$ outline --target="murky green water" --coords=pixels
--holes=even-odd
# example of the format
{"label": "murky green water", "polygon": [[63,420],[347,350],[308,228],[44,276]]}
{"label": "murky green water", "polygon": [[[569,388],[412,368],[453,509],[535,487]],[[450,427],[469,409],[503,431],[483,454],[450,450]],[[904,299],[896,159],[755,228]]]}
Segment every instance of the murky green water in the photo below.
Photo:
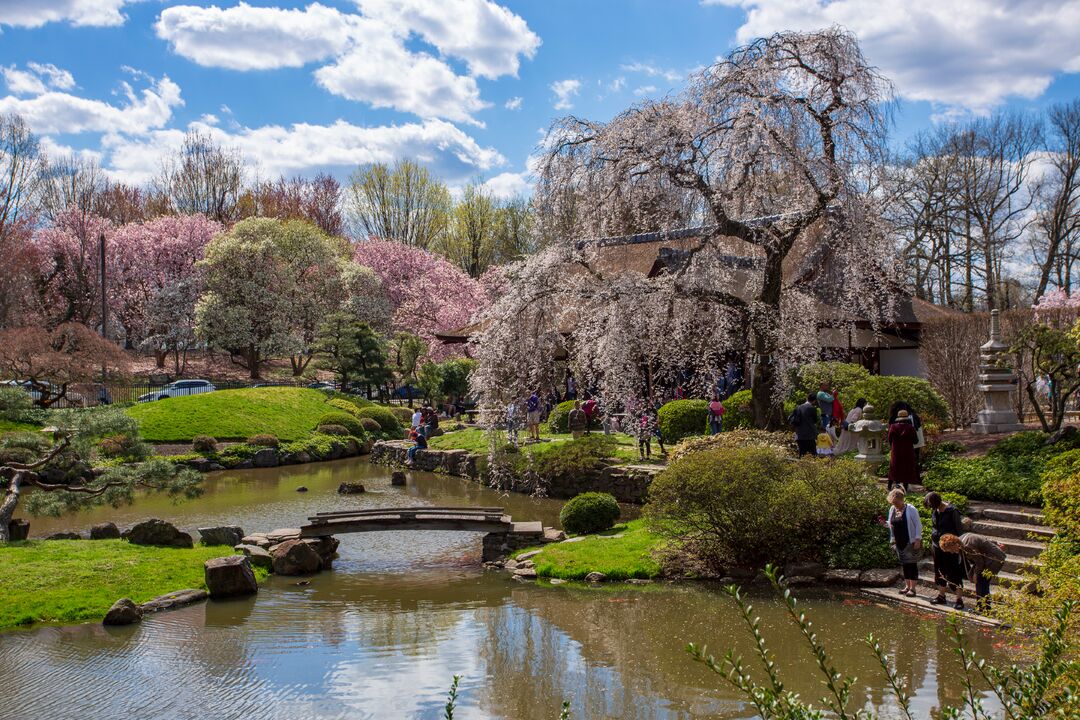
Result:
{"label": "murky green water", "polygon": [[[411,531],[344,535],[335,569],[298,586],[296,578],[271,578],[254,599],[203,604],[156,616],[131,628],[107,629],[95,624],[0,633],[0,718],[274,718],[439,718],[452,675],[462,675],[458,719],[556,719],[562,698],[573,701],[574,718],[750,718],[756,715],[737,693],[688,657],[682,648],[691,641],[708,643],[719,655],[732,644],[749,660],[753,650],[732,601],[713,587],[694,585],[591,589],[521,584],[479,567],[480,535],[468,533]],[[251,531],[299,525],[311,513],[341,507],[393,505],[503,505],[516,519],[555,522],[560,502],[494,494],[464,480],[414,473],[406,488],[391,488],[387,472],[359,460],[299,467],[218,474],[209,478],[206,497],[180,506],[152,497],[132,507],[32,523],[32,535],[86,527],[107,517],[122,525],[147,517],[164,517],[186,528],[233,522]],[[838,665],[859,677],[859,702],[894,717],[893,699],[883,694],[880,672],[861,639],[870,632],[878,635],[912,688],[916,717],[927,717],[940,702],[960,699],[959,666],[944,622],[867,602],[857,596],[808,594],[806,605]],[[754,600],[790,688],[812,698],[823,693],[802,638],[767,594]],[[342,498],[334,490],[344,480],[365,482],[368,494]],[[993,638],[971,628],[973,647],[994,656]]]}

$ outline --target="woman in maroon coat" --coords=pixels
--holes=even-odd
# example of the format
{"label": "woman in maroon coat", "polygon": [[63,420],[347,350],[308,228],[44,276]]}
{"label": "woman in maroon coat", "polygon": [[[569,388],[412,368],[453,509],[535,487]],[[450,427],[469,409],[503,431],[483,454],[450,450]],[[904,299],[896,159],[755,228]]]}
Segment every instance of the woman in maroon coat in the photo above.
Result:
{"label": "woman in maroon coat", "polygon": [[899,484],[907,493],[909,484],[916,482],[917,478],[917,463],[916,452],[914,447],[918,440],[917,432],[906,410],[901,410],[898,414],[896,421],[888,427],[887,441],[891,447],[888,480],[888,490]]}

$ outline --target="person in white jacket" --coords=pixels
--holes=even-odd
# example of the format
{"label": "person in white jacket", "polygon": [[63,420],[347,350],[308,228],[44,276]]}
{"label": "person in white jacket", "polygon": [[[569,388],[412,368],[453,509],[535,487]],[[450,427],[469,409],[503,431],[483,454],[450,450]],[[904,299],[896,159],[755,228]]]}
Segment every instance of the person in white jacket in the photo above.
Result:
{"label": "person in white jacket", "polygon": [[906,501],[906,497],[903,489],[895,488],[887,494],[890,505],[887,516],[890,535],[890,543],[901,564],[905,585],[900,594],[912,597],[916,596],[916,587],[918,579],[918,563],[922,554],[922,529],[921,522],[917,509]]}

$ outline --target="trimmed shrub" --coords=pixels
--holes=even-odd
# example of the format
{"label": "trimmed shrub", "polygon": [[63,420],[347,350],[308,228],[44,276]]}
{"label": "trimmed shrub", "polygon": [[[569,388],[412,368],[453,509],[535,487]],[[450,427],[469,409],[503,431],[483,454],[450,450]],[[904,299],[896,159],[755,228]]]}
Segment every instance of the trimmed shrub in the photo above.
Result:
{"label": "trimmed shrub", "polygon": [[726,431],[718,435],[693,438],[685,441],[676,447],[672,455],[673,460],[692,453],[717,448],[752,447],[771,447],[784,452],[794,458],[796,448],[794,444],[792,433],[740,428],[729,432]]}
{"label": "trimmed shrub", "polygon": [[724,401],[725,411],[723,422],[723,430],[726,431],[743,428],[753,428],[752,393],[751,389],[744,389],[733,394]]}
{"label": "trimmed shrub", "polygon": [[608,459],[614,456],[617,446],[616,440],[609,435],[595,434],[564,442],[550,443],[532,452],[533,468],[540,478],[549,482],[566,478],[572,478],[596,472],[606,465]]}
{"label": "trimmed shrub", "polygon": [[1047,522],[1075,542],[1080,542],[1080,450],[1072,450],[1061,454],[1049,461],[1043,474],[1042,494]]}
{"label": "trimmed shrub", "polygon": [[674,551],[708,574],[723,574],[727,567],[759,568],[768,563],[780,564],[801,561],[827,561],[830,552],[871,531],[886,505],[883,491],[860,463],[843,459],[825,463],[814,459],[792,460],[786,451],[772,447],[750,446],[746,447],[719,447],[681,456],[651,482],[645,513],[651,528],[669,543]]}
{"label": "trimmed shrub", "polygon": [[217,451],[217,440],[213,437],[206,435],[198,435],[192,438],[192,449],[198,453],[212,453]]}
{"label": "trimmed shrub", "polygon": [[804,365],[792,371],[791,375],[793,392],[792,399],[801,403],[809,392],[818,392],[822,383],[838,390],[841,395],[841,400],[845,407],[853,406],[858,397],[852,394],[851,388],[871,378],[870,372],[863,366],[851,363],[824,361]]}
{"label": "trimmed shrub", "polygon": [[620,516],[621,512],[617,502],[613,496],[607,493],[587,492],[576,496],[565,503],[560,512],[560,522],[564,530],[568,533],[580,535],[598,532],[612,528]]}
{"label": "trimmed shrub", "polygon": [[340,425],[329,424],[327,425],[321,425],[317,428],[317,432],[327,435],[344,436],[349,436],[349,430]]}
{"label": "trimmed shrub", "polygon": [[377,433],[381,432],[381,427],[377,421],[369,417],[364,417],[359,419],[361,425],[365,431],[372,433]]}
{"label": "trimmed shrub", "polygon": [[247,439],[246,442],[249,445],[259,447],[278,447],[280,443],[279,439],[274,434],[257,434]]}
{"label": "trimmed shrub", "polygon": [[331,412],[323,415],[315,426],[332,425],[338,425],[347,429],[350,435],[361,437],[365,437],[365,432],[361,419],[344,412]]}
{"label": "trimmed shrub", "polygon": [[0,419],[16,422],[35,423],[40,422],[44,416],[44,412],[35,408],[30,394],[21,388],[4,385],[0,387]]}
{"label": "trimmed shrub", "polygon": [[568,418],[569,412],[573,409],[575,400],[568,400],[560,403],[553,409],[549,415],[547,423],[549,432],[555,434],[564,434],[569,432],[568,423]]}
{"label": "trimmed shrub", "polygon": [[875,408],[876,416],[883,421],[887,421],[887,415],[891,406],[898,401],[905,401],[911,405],[920,417],[924,424],[941,426],[948,422],[949,411],[946,401],[927,381],[921,378],[894,376],[871,376],[856,383],[849,388],[842,400],[846,409],[853,405],[858,398],[863,397]]}
{"label": "trimmed shrub", "polygon": [[385,409],[390,411],[402,425],[410,425],[411,423],[412,416],[415,410],[404,406],[390,406]]}
{"label": "trimmed shrub", "polygon": [[360,411],[360,407],[352,401],[339,398],[332,398],[326,402],[330,406],[354,416],[358,416]]}
{"label": "trimmed shrub", "polygon": [[663,439],[667,442],[675,443],[687,437],[702,435],[708,433],[708,404],[705,400],[695,399],[683,399],[669,402],[660,407],[658,411],[658,421]]}
{"label": "trimmed shrub", "polygon": [[376,421],[379,425],[383,433],[391,437],[398,438],[402,436],[403,430],[402,426],[395,415],[388,408],[379,406],[370,406],[361,409],[357,416],[361,418],[370,418]]}
{"label": "trimmed shrub", "polygon": [[98,446],[99,453],[105,458],[143,459],[150,454],[139,438],[123,433],[103,437]]}

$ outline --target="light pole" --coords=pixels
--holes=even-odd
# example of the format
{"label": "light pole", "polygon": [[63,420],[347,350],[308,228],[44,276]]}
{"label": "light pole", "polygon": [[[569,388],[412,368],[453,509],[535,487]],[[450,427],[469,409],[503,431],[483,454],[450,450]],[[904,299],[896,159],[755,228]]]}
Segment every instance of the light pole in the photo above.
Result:
{"label": "light pole", "polygon": [[[107,340],[107,304],[106,281],[106,240],[104,232],[99,234],[100,267],[101,307],[101,332],[102,338]],[[102,398],[107,392],[105,386],[107,369],[104,361],[101,368]]]}

